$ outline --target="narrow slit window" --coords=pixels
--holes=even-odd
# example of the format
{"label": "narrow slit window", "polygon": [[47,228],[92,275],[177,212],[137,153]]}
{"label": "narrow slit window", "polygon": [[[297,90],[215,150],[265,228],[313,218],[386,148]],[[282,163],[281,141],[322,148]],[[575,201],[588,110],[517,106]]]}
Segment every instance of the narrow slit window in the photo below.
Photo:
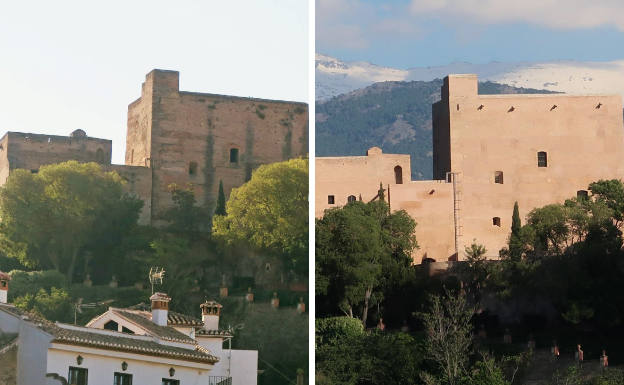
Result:
{"label": "narrow slit window", "polygon": [[347,201],[348,203],[355,202],[357,200],[355,196],[354,195],[350,195],[349,197],[348,195]]}
{"label": "narrow slit window", "polygon": [[335,200],[334,195],[328,195],[328,204],[334,204],[335,202]]}
{"label": "narrow slit window", "polygon": [[233,148],[231,149],[230,150],[230,163],[238,163],[239,159],[239,151],[237,148]]}
{"label": "narrow slit window", "polygon": [[498,184],[503,184],[504,182],[503,176],[503,172],[501,171],[496,171],[495,174],[495,183]]}
{"label": "narrow slit window", "polygon": [[395,183],[398,184],[402,184],[403,182],[402,173],[402,169],[400,166],[396,166],[394,169],[395,177]]}
{"label": "narrow slit window", "polygon": [[580,190],[578,191],[577,192],[577,200],[587,200],[588,198],[588,191],[586,190]]}
{"label": "narrow slit window", "polygon": [[500,217],[494,217],[493,216],[492,221],[493,226],[497,226],[500,227],[501,225],[501,221]]}
{"label": "narrow slit window", "polygon": [[190,162],[189,165],[188,171],[189,175],[195,175],[197,174],[197,170],[198,166],[197,162]]}
{"label": "narrow slit window", "polygon": [[547,167],[548,165],[547,157],[547,153],[543,151],[541,151],[537,153],[538,163],[538,167]]}

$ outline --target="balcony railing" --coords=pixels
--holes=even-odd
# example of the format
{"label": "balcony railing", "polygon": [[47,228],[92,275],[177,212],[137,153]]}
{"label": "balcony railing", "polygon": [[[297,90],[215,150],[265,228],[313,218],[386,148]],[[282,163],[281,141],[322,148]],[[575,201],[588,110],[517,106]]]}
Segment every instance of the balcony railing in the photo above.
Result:
{"label": "balcony railing", "polygon": [[231,377],[221,376],[209,376],[208,379],[208,384],[206,385],[232,385],[232,379]]}

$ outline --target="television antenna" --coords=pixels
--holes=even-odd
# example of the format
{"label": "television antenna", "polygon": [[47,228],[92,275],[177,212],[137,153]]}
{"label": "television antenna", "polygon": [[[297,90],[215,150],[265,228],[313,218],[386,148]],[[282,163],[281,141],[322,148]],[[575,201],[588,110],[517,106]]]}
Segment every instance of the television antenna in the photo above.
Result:
{"label": "television antenna", "polygon": [[83,303],[83,298],[78,298],[77,302],[73,304],[74,306],[74,325],[78,324],[77,323],[77,314],[80,313],[82,314],[82,309],[87,309],[94,308],[100,306],[106,305],[110,303],[114,302],[114,300],[107,300],[99,302],[89,303]]}
{"label": "television antenna", "polygon": [[152,290],[152,294],[154,294],[154,285],[162,285],[165,273],[165,272],[164,268],[160,267],[151,267],[150,270],[149,275],[149,279],[151,286]]}

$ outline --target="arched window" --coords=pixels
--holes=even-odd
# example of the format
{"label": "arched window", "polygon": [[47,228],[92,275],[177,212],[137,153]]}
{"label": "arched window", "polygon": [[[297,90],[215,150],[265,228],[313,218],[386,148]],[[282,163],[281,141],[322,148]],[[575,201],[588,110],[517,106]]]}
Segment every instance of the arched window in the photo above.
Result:
{"label": "arched window", "polygon": [[547,153],[543,151],[541,151],[537,153],[538,163],[538,167],[547,167]]}
{"label": "arched window", "polygon": [[350,195],[349,197],[348,195],[347,201],[348,203],[353,202],[355,202],[357,200],[355,196],[354,195]]}
{"label": "arched window", "polygon": [[501,225],[501,221],[500,217],[493,217],[492,222],[494,226],[496,226],[500,227]]}
{"label": "arched window", "polygon": [[401,184],[403,183],[402,176],[402,169],[400,166],[396,166],[394,169],[395,177],[395,183],[397,184]]}
{"label": "arched window", "polygon": [[102,164],[106,163],[105,162],[105,159],[104,152],[101,148],[98,148],[96,151],[96,162]]}
{"label": "arched window", "polygon": [[501,171],[496,171],[495,174],[495,183],[498,184],[503,184],[503,172]]}
{"label": "arched window", "polygon": [[236,148],[231,148],[230,151],[230,163],[238,163],[239,159],[239,150]]}
{"label": "arched window", "polygon": [[188,171],[189,175],[195,175],[197,174],[197,170],[198,166],[197,162],[189,162],[189,166]]}

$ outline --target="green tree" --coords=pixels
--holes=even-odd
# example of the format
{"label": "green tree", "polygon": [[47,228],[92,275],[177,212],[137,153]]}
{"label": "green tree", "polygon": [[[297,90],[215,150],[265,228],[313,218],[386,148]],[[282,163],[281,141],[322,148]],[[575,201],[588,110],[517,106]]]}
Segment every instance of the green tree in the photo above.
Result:
{"label": "green tree", "polygon": [[165,215],[170,223],[169,230],[176,233],[193,234],[197,234],[206,229],[210,222],[209,210],[203,207],[198,206],[196,200],[193,186],[189,184],[185,188],[181,187],[174,183],[168,186],[174,206],[168,210]]}
{"label": "green tree", "polygon": [[331,308],[340,310],[346,315],[353,317],[355,313],[365,326],[372,298],[381,298],[383,288],[401,280],[406,273],[411,263],[411,253],[417,246],[414,232],[416,224],[410,216],[403,210],[390,213],[388,205],[383,201],[378,200],[369,203],[353,202],[343,207],[326,211],[324,217],[316,222],[316,285],[317,293],[325,297],[330,303]]}
{"label": "green tree", "polygon": [[323,338],[316,346],[316,384],[351,384],[355,385],[364,384],[389,385],[418,384],[418,373],[422,370],[423,352],[423,342],[418,338],[406,333],[398,332],[377,332],[365,333],[361,330],[360,333],[352,333],[338,334],[332,339]]}
{"label": "green tree", "polygon": [[474,366],[473,370],[471,374],[470,385],[508,385],[511,383],[506,380],[502,369],[493,358],[484,357],[483,361],[477,361]]}
{"label": "green tree", "polygon": [[459,293],[455,295],[446,290],[444,297],[433,294],[430,298],[430,308],[428,312],[421,314],[427,336],[426,347],[427,357],[437,366],[438,376],[424,373],[421,378],[428,384],[433,384],[441,382],[445,384],[454,385],[460,384],[470,374],[468,365],[472,342],[472,318],[475,312],[474,308],[468,305],[465,295]]}
{"label": "green tree", "polygon": [[34,174],[26,170],[14,170],[9,176],[6,183],[0,190],[0,215],[2,219],[0,231],[2,241],[0,245],[6,254],[18,258],[21,263],[31,268],[53,268],[65,274],[70,282],[74,277],[75,268],[80,261],[84,260],[88,247],[98,247],[91,241],[105,233],[110,235],[112,231],[122,234],[136,224],[143,202],[124,193],[122,187],[124,182],[116,172],[105,172],[97,163],[78,163],[76,160],[52,165],[42,166],[38,173]]}
{"label": "green tree", "polygon": [[465,272],[464,272],[469,291],[475,303],[479,303],[482,289],[486,284],[486,280],[488,279],[489,269],[489,265],[485,255],[487,251],[485,247],[474,240],[472,244],[468,247],[465,247],[466,261]]}
{"label": "green tree", "polygon": [[514,204],[512,219],[511,232],[509,242],[509,254],[511,257],[516,259],[521,257],[523,248],[521,236],[521,220],[519,212],[518,202],[516,201]]}
{"label": "green tree", "polygon": [[215,215],[220,215],[224,216],[227,214],[226,211],[226,203],[222,180],[220,180],[219,185],[218,195],[216,207],[215,211]]}
{"label": "green tree", "polygon": [[42,288],[35,295],[31,294],[27,294],[21,297],[16,298],[14,302],[15,306],[26,311],[32,311],[40,315],[49,320],[63,322],[73,322],[73,308],[71,300],[67,292],[63,289],[52,287],[49,293]]}
{"label": "green tree", "polygon": [[589,185],[589,189],[592,193],[592,196],[596,201],[603,202],[613,211],[613,215],[617,226],[619,227],[624,219],[623,217],[624,213],[624,186],[620,180],[614,179],[612,180],[600,180]]}
{"label": "green tree", "polygon": [[213,235],[229,244],[245,244],[258,250],[265,251],[280,257],[287,268],[301,274],[307,274],[308,264],[308,160],[300,158],[261,166],[253,174],[251,180],[240,187],[232,190],[226,206],[227,215],[223,216],[215,216],[213,224]]}

